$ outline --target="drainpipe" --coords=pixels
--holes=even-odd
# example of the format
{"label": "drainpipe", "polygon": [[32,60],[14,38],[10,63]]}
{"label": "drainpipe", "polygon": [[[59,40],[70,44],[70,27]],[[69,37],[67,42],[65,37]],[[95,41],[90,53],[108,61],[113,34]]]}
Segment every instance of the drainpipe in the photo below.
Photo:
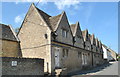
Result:
{"label": "drainpipe", "polygon": [[[93,51],[92,53],[92,68],[94,63],[93,62],[94,62],[93,59]],[[93,47],[91,44],[91,50],[92,52]]]}
{"label": "drainpipe", "polygon": [[94,65],[93,55],[93,51],[92,54],[92,68]]}

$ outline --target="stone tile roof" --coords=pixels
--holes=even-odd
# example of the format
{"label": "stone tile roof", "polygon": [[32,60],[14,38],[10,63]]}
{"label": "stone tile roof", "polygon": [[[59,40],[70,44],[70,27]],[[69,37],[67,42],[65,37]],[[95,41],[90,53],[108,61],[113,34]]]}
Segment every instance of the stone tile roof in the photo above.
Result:
{"label": "stone tile roof", "polygon": [[94,39],[96,40],[96,47],[99,47],[99,43],[98,38]]}
{"label": "stone tile roof", "polygon": [[57,27],[57,24],[61,16],[61,14],[60,14],[56,16],[49,17],[49,22],[51,26],[51,27],[53,30],[54,32]]}
{"label": "stone tile roof", "polygon": [[[87,36],[89,41],[90,41],[90,37],[89,36],[87,28],[86,30],[82,31],[82,34],[85,42],[87,40]],[[88,37],[87,35],[88,33]]]}
{"label": "stone tile roof", "polygon": [[90,35],[92,34],[89,34],[91,43],[92,45],[95,44],[96,44],[95,38],[94,34]]}
{"label": "stone tile roof", "polygon": [[115,51],[110,48],[107,49],[109,50],[108,51],[113,53],[111,54],[115,53],[113,54],[117,54]]}
{"label": "stone tile roof", "polygon": [[52,17],[46,13],[38,8],[36,6],[36,10],[37,9],[39,13],[48,25],[50,28],[51,29],[52,29],[49,22],[49,17]]}
{"label": "stone tile roof", "polygon": [[75,36],[76,28],[76,24],[71,24],[70,26],[73,36]]}
{"label": "stone tile roof", "polygon": [[91,44],[93,44],[93,37],[90,33],[89,36]]}
{"label": "stone tile roof", "polygon": [[108,47],[106,45],[102,44],[103,47],[107,49]]}
{"label": "stone tile roof", "polygon": [[2,39],[14,41],[18,41],[18,37],[17,39],[16,36],[13,31],[11,27],[9,25],[1,24],[0,25],[0,31],[2,31],[2,37],[0,37],[0,39]]}
{"label": "stone tile roof", "polygon": [[99,41],[99,42],[99,46],[101,49],[102,45],[101,41]]}
{"label": "stone tile roof", "polygon": [[82,36],[83,34],[84,41],[89,41],[91,44],[90,36],[87,29],[83,31],[82,32]]}
{"label": "stone tile roof", "polygon": [[82,31],[83,38],[85,39],[86,34],[86,30]]}
{"label": "stone tile roof", "polygon": [[51,16],[41,10],[36,7],[38,11],[46,22],[50,28],[54,31],[56,30],[58,21],[59,21],[62,14],[60,14],[56,16]]}

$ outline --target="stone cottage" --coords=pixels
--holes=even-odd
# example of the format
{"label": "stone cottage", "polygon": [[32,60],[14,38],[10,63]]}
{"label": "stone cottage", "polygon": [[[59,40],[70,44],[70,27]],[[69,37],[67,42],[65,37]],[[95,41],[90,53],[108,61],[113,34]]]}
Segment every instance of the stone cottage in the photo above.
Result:
{"label": "stone cottage", "polygon": [[83,31],[82,32],[82,33],[84,41],[84,49],[88,52],[83,52],[82,57],[82,62],[83,60],[82,64],[84,65],[88,65],[89,64],[91,68],[92,66],[93,58],[92,57],[91,44],[89,33],[87,29]]}
{"label": "stone cottage", "polygon": [[109,63],[109,61],[113,61],[117,60],[117,58],[116,60],[117,56],[116,52],[109,48],[105,45],[103,44],[102,46],[104,54],[103,53],[103,58],[107,60]]}
{"label": "stone cottage", "polygon": [[78,22],[75,24],[70,25],[67,18],[66,14],[64,11],[60,14],[56,16],[51,16],[47,14],[38,8],[33,4],[32,3],[26,15],[18,33],[18,36],[20,40],[20,44],[23,57],[30,58],[43,58],[44,60],[44,72],[54,74],[55,71],[59,69],[60,69],[62,74],[71,73],[69,72],[77,71],[83,69],[83,67],[91,67],[94,59],[92,58],[91,43],[88,31],[89,30],[81,31],[79,22]]}
{"label": "stone cottage", "polygon": [[112,59],[111,61],[116,61],[117,59],[117,53],[113,50],[110,48],[107,50],[111,53]]}
{"label": "stone cottage", "polygon": [[14,31],[13,30],[13,29],[10,25],[0,24],[0,32],[1,30],[0,34],[1,32],[0,43],[1,49],[0,56],[3,57],[21,57],[22,55],[20,51],[20,47],[19,40],[16,35]]}
{"label": "stone cottage", "polygon": [[95,66],[97,65],[97,58],[95,56],[97,55],[96,50],[96,46],[95,35],[93,34],[91,35],[89,34],[90,39],[91,43],[92,58],[93,60],[92,65]]}

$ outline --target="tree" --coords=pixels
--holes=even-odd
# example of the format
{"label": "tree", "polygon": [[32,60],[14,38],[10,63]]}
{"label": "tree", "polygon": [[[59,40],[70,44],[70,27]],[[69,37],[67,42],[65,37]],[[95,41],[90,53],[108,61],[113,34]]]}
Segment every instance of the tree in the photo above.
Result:
{"label": "tree", "polygon": [[18,34],[20,28],[15,28],[15,33]]}

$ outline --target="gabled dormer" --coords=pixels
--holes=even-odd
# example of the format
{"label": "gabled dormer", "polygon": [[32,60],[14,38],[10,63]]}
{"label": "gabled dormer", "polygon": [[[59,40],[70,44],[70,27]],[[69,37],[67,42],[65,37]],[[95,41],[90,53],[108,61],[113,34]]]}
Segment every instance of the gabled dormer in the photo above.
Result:
{"label": "gabled dormer", "polygon": [[96,40],[96,52],[99,52],[99,42],[97,37]]}
{"label": "gabled dormer", "polygon": [[102,45],[101,41],[99,41],[99,45],[100,53],[103,53]]}
{"label": "gabled dormer", "polygon": [[63,11],[61,15],[58,16],[60,16],[59,19],[54,28],[55,28],[54,31],[55,34],[57,35],[55,39],[56,41],[68,44],[73,45],[73,41],[72,43],[73,40],[72,31],[71,31],[69,23],[65,12]]}
{"label": "gabled dormer", "polygon": [[73,35],[73,45],[77,47],[84,48],[84,40],[82,34],[81,28],[80,27],[79,22],[76,22],[76,24],[71,24],[70,28],[71,26],[71,30]]}
{"label": "gabled dormer", "polygon": [[89,32],[88,34],[88,29],[87,29],[83,31],[82,32],[82,36],[83,34],[84,41],[89,41],[90,43]]}
{"label": "gabled dormer", "polygon": [[90,50],[91,52],[91,43],[89,34],[87,29],[83,31],[82,30],[82,34],[84,39],[84,47],[86,50]]}
{"label": "gabled dormer", "polygon": [[89,33],[90,37],[91,43],[91,50],[95,52],[96,52],[96,42],[94,34],[90,35]]}
{"label": "gabled dormer", "polygon": [[91,36],[90,34],[91,45],[96,45],[95,37],[93,33]]}

